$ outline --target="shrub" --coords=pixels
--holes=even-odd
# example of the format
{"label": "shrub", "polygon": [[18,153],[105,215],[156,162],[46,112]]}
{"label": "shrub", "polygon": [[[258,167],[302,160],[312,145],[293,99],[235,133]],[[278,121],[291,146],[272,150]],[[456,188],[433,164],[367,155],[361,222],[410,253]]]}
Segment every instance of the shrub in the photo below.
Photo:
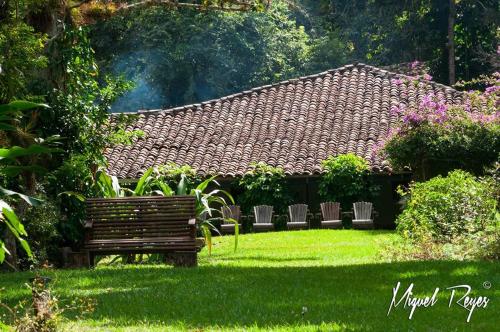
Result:
{"label": "shrub", "polygon": [[366,160],[351,153],[335,157],[331,156],[322,162],[323,172],[319,184],[319,192],[320,196],[323,200],[340,202],[342,209],[350,209],[353,202],[360,200],[369,200],[373,195],[376,190],[375,186],[371,184],[369,177],[369,166]]}
{"label": "shrub", "polygon": [[393,107],[391,111],[400,119],[398,127],[389,134],[387,140],[374,150],[384,148],[380,152],[389,160],[395,170],[409,167],[419,179],[426,180],[435,175],[443,175],[454,169],[459,168],[479,176],[498,159],[500,148],[500,114],[498,107],[500,92],[500,75],[493,79],[495,85],[487,88],[485,92],[469,92],[461,99],[455,97],[453,105],[443,96],[432,93],[425,95],[417,107],[410,107],[403,104]]}
{"label": "shrub", "polygon": [[173,162],[171,162],[164,165],[158,166],[155,170],[157,178],[166,183],[171,187],[175,188],[180,181],[183,175],[185,179],[186,185],[188,191],[195,188],[198,184],[202,182],[202,178],[198,175],[196,169],[195,169],[188,165],[184,165],[180,166]]}
{"label": "shrub", "polygon": [[85,216],[85,206],[83,202],[64,195],[57,196],[59,193],[67,191],[80,193],[86,197],[91,197],[95,196],[95,191],[93,187],[93,175],[88,164],[88,158],[82,155],[74,155],[69,158],[57,169],[47,176],[47,192],[52,197],[58,197],[58,203],[60,211],[62,215],[61,221],[58,225],[58,229],[62,237],[63,244],[78,249],[83,239],[83,224]]}
{"label": "shrub", "polygon": [[490,181],[486,180],[479,181],[471,174],[461,170],[456,170],[449,173],[447,177],[438,176],[426,182],[411,184],[406,192],[401,192],[407,199],[406,206],[396,222],[398,231],[406,239],[419,246],[425,245],[431,242],[439,245],[444,254],[456,258],[481,257],[498,257],[498,248],[495,244],[499,236],[497,204],[494,194],[494,189]]}
{"label": "shrub", "polygon": [[259,205],[269,205],[273,206],[276,213],[286,213],[287,207],[291,201],[291,196],[286,186],[285,175],[282,168],[270,166],[262,162],[251,164],[252,169],[245,174],[239,181],[239,185],[243,192],[238,198],[238,202],[241,206],[244,213],[250,214],[253,207]]}
{"label": "shrub", "polygon": [[413,170],[418,178],[424,180],[436,175],[444,174],[456,168],[462,169],[477,175],[482,175],[486,167],[491,165],[497,160],[500,149],[500,125],[496,123],[480,123],[467,118],[463,118],[452,121],[448,121],[446,125],[435,123],[428,123],[411,129],[404,133],[400,133],[392,137],[385,146],[384,150],[393,168],[400,170],[407,167]]}
{"label": "shrub", "polygon": [[56,257],[58,253],[58,249],[61,238],[57,229],[60,218],[59,208],[52,202],[47,199],[44,199],[44,204],[32,207],[27,211],[23,221],[26,230],[29,235],[28,241],[32,250],[34,264],[38,265],[49,261],[53,262],[54,257]]}

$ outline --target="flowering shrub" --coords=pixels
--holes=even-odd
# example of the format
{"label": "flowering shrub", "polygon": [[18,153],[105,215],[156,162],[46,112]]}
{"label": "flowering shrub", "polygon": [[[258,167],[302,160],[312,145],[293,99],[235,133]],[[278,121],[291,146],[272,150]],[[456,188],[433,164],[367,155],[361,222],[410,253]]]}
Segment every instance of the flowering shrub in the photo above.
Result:
{"label": "flowering shrub", "polygon": [[413,183],[407,192],[399,191],[404,196],[409,197],[404,210],[396,221],[398,232],[417,247],[436,247],[441,255],[457,258],[478,257],[476,256],[497,258],[500,254],[499,250],[500,228],[495,191],[491,182],[487,180],[478,181],[469,173],[459,170],[448,173],[447,177],[438,176],[426,182]]}
{"label": "flowering shrub", "polygon": [[383,153],[395,169],[402,169],[409,166],[419,178],[426,179],[438,174],[445,174],[451,170],[459,168],[469,171],[475,174],[482,174],[485,168],[497,161],[500,149],[500,113],[499,109],[500,81],[500,75],[496,73],[493,86],[487,88],[485,92],[472,91],[465,93],[461,102],[455,101],[451,104],[441,95],[431,93],[423,97],[417,108],[411,108],[403,104],[392,107],[391,112],[397,115],[401,123],[389,133],[387,140],[377,147],[375,153]]}

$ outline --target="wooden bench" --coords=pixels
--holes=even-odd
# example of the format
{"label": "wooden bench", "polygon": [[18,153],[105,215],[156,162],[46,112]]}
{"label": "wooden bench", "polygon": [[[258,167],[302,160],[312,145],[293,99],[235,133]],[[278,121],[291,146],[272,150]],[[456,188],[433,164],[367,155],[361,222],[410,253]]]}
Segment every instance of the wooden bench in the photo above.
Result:
{"label": "wooden bench", "polygon": [[86,200],[85,248],[88,253],[88,262],[90,267],[94,266],[95,255],[123,254],[154,253],[166,254],[176,266],[197,266],[197,251],[195,214],[195,196],[173,196],[169,197],[153,196],[151,197],[130,197],[105,199],[99,198]]}

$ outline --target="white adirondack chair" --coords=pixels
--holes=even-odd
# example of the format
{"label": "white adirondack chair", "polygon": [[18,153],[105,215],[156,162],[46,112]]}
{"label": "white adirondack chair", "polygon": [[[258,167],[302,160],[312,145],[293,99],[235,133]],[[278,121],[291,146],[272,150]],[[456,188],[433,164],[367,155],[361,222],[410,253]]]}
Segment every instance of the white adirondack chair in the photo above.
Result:
{"label": "white adirondack chair", "polygon": [[372,217],[373,211],[373,204],[370,202],[353,202],[354,218],[352,221],[352,225],[354,229],[374,229],[374,222]]}
{"label": "white adirondack chair", "polygon": [[259,231],[264,231],[273,230],[274,228],[274,224],[272,223],[273,207],[274,206],[263,205],[259,205],[261,206],[255,206],[254,208],[255,222],[253,225],[254,230],[258,232]]}
{"label": "white adirondack chair", "polygon": [[308,205],[306,204],[295,204],[289,206],[289,212],[290,220],[287,224],[287,228],[290,229],[307,229],[308,227],[307,216],[308,209]]}
{"label": "white adirondack chair", "polygon": [[235,220],[238,222],[239,228],[239,232],[241,232],[241,226],[240,219],[241,213],[240,206],[236,205],[228,205],[230,206],[226,206],[222,207],[222,214],[224,219],[222,224],[221,225],[221,232],[227,234],[232,233],[230,234],[234,234],[235,230],[235,223],[225,221],[225,220],[230,218]]}
{"label": "white adirondack chair", "polygon": [[320,204],[323,219],[321,222],[321,228],[342,229],[343,227],[341,218],[341,214],[340,203],[336,202],[325,202]]}

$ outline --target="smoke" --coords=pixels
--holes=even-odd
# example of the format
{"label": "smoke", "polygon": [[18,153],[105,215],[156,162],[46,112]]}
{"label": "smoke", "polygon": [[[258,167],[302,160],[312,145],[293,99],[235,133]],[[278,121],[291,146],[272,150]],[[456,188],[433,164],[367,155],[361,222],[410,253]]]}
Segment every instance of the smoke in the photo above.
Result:
{"label": "smoke", "polygon": [[141,77],[131,80],[134,84],[133,89],[127,92],[115,101],[111,108],[111,112],[136,112],[137,110],[154,109],[161,108],[164,103],[165,98],[158,89],[147,82]]}

